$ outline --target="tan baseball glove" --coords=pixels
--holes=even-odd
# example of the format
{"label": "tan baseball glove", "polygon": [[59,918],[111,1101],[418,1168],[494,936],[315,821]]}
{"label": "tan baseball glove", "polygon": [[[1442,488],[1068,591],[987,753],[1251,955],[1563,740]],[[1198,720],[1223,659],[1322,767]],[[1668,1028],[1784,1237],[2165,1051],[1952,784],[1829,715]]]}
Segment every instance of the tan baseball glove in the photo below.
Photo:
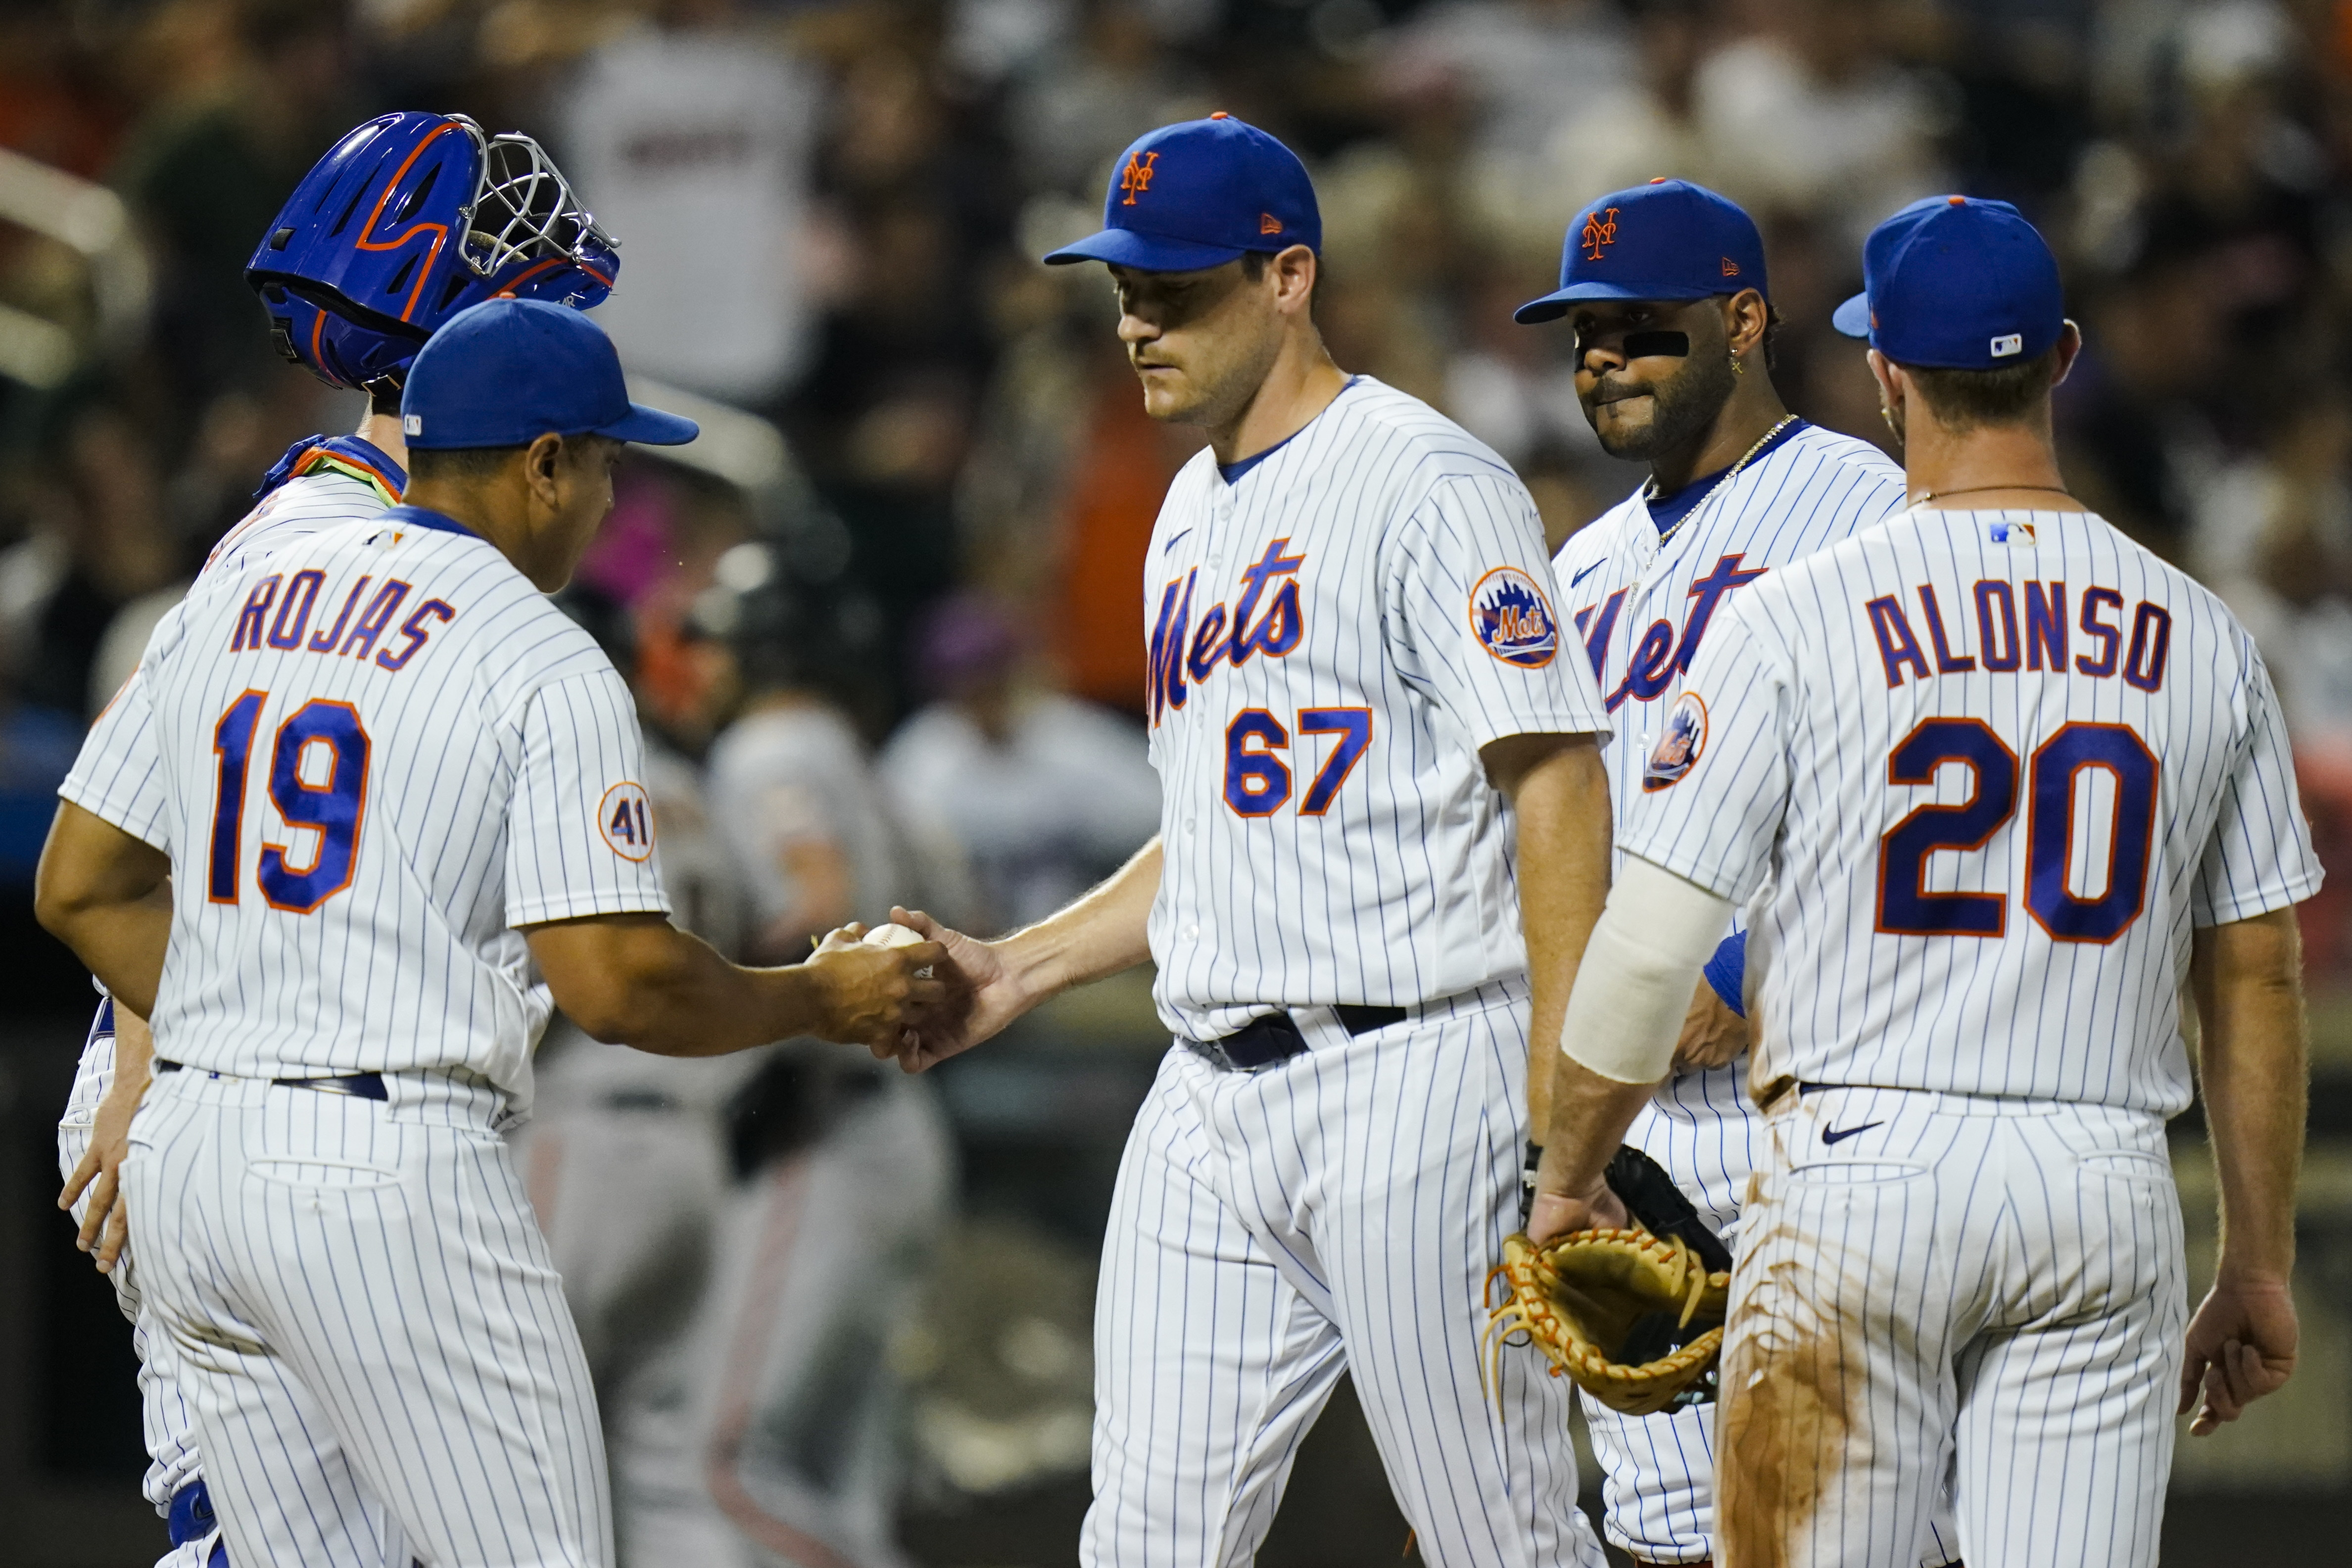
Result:
{"label": "tan baseball glove", "polygon": [[1713,1375],[1723,1342],[1730,1281],[1729,1271],[1710,1270],[1689,1241],[1635,1229],[1586,1229],[1538,1247],[1522,1231],[1506,1240],[1504,1260],[1489,1278],[1506,1281],[1510,1293],[1491,1311],[1487,1331],[1498,1386],[1502,1349],[1522,1333],[1552,1364],[1591,1396],[1621,1413],[1644,1415],[1711,1397]]}

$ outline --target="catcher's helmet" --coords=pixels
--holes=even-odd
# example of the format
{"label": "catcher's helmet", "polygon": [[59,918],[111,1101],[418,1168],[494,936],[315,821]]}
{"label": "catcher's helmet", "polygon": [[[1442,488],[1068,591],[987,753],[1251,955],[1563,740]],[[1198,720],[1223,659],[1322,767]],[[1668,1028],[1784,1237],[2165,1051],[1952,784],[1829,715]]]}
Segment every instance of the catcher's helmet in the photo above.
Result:
{"label": "catcher's helmet", "polygon": [[395,386],[409,361],[440,323],[471,305],[507,294],[589,308],[608,297],[618,271],[617,244],[578,204],[568,183],[533,140],[517,132],[490,137],[467,117],[402,110],[378,117],[352,130],[322,157],[290,195],[249,261],[245,276],[270,312],[273,342],[282,355],[335,385],[362,388],[389,379]]}

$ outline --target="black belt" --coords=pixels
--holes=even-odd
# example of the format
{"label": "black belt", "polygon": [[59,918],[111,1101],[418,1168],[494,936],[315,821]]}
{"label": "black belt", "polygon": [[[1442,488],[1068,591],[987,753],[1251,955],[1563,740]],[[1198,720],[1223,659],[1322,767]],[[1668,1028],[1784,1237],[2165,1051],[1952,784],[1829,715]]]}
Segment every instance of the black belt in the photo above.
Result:
{"label": "black belt", "polygon": [[[303,1088],[345,1094],[378,1102],[388,1101],[388,1092],[381,1072],[373,1071],[343,1075],[274,1079],[269,1082],[278,1086]],[[158,1057],[153,1064],[158,1072],[181,1071],[185,1064]]]}
{"label": "black belt", "polygon": [[[1256,1018],[1238,1031],[1212,1041],[1186,1041],[1191,1049],[1222,1070],[1251,1071],[1306,1052],[1309,1047],[1295,1021],[1286,1013],[1277,1012]],[[1392,1005],[1338,1004],[1332,1009],[1342,1028],[1351,1038],[1406,1019],[1407,1008]]]}

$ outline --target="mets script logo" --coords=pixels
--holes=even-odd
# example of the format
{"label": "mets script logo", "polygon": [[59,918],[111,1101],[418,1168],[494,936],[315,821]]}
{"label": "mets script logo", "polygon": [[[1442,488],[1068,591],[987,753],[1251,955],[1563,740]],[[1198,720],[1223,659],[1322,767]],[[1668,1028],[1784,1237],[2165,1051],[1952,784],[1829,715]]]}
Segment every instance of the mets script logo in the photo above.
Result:
{"label": "mets script logo", "polygon": [[1644,792],[1659,791],[1679,781],[1702,756],[1707,735],[1707,713],[1702,699],[1695,693],[1685,691],[1677,699],[1665,715],[1664,730],[1646,761],[1643,775]]}
{"label": "mets script logo", "polygon": [[1119,180],[1119,188],[1128,193],[1121,204],[1135,205],[1138,194],[1147,192],[1155,171],[1158,155],[1157,151],[1131,154]]}
{"label": "mets script logo", "polygon": [[1596,261],[1602,258],[1604,249],[1617,238],[1617,207],[1612,206],[1605,209],[1596,209],[1589,214],[1580,239],[1588,259]]}
{"label": "mets script logo", "polygon": [[1485,648],[1499,660],[1527,668],[1540,668],[1549,664],[1558,652],[1559,638],[1558,623],[1543,591],[1527,573],[1514,567],[1491,570],[1477,582],[1470,597],[1469,613],[1472,624]]}

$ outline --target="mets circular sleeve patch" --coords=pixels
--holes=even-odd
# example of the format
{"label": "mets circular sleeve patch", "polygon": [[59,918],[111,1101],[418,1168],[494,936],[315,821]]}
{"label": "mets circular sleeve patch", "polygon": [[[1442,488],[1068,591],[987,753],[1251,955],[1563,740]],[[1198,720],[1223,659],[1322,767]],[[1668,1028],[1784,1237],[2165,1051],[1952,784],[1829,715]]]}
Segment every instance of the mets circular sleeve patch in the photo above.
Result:
{"label": "mets circular sleeve patch", "polygon": [[1486,652],[1503,662],[1530,669],[1547,666],[1556,657],[1559,643],[1559,625],[1548,598],[1537,581],[1522,569],[1506,566],[1492,570],[1480,579],[1470,594],[1469,615],[1472,626]]}
{"label": "mets circular sleeve patch", "polygon": [[1708,716],[1705,704],[1696,692],[1685,691],[1678,696],[1665,716],[1661,734],[1644,764],[1643,787],[1645,792],[1661,790],[1679,781],[1700,758],[1707,738]]}

